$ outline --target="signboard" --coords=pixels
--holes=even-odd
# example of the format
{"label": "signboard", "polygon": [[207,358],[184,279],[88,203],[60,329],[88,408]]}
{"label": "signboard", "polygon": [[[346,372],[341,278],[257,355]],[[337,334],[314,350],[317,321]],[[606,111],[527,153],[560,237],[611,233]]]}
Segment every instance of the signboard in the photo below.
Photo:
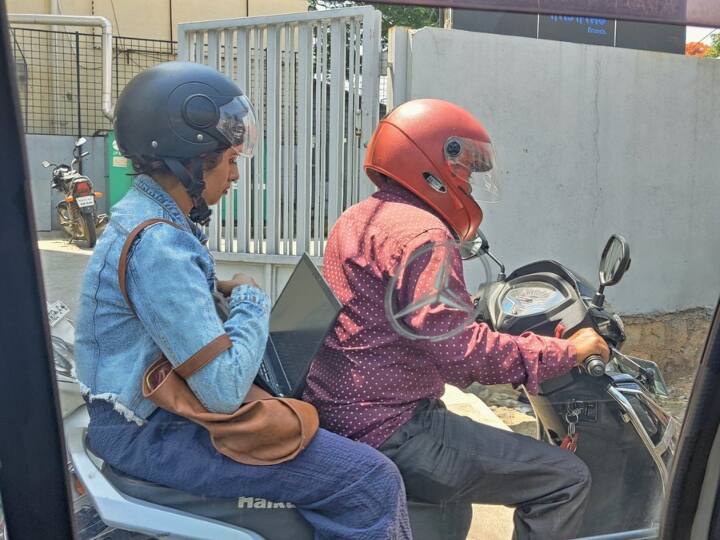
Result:
{"label": "signboard", "polygon": [[665,24],[625,21],[596,17],[561,15],[533,15],[529,14],[459,9],[452,9],[452,27],[456,29],[526,37],[531,37],[586,44],[610,46],[684,54],[685,42],[685,27]]}
{"label": "signboard", "polygon": [[615,31],[615,21],[603,18],[555,15],[539,15],[538,38],[577,43],[612,46],[614,45]]}
{"label": "signboard", "polygon": [[[656,0],[652,1],[582,0],[413,0],[413,5],[459,9],[483,10],[552,15],[559,13],[587,17],[593,17],[631,21],[638,21],[714,27],[720,27],[720,2],[716,0]],[[407,0],[381,0],[373,3],[388,4],[407,4]]]}
{"label": "signboard", "polygon": [[473,10],[452,9],[452,27],[455,29],[497,34],[537,38],[538,15],[532,14],[497,12]]}
{"label": "signboard", "polygon": [[616,32],[616,47],[682,54],[685,53],[686,30],[684,26],[653,23],[643,23],[631,21],[617,21]]}

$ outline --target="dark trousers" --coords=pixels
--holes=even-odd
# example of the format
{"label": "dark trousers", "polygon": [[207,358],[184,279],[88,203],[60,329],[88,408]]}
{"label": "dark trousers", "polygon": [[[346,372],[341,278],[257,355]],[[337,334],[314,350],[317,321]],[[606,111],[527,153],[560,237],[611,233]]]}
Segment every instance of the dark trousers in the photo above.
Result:
{"label": "dark trousers", "polygon": [[380,447],[381,451],[396,463],[403,477],[409,497],[436,503],[461,501],[514,507],[515,537],[519,540],[558,540],[577,537],[591,482],[589,471],[584,463],[572,453],[525,436],[487,426],[447,411],[441,401],[427,401],[420,404],[413,418],[398,430]]}

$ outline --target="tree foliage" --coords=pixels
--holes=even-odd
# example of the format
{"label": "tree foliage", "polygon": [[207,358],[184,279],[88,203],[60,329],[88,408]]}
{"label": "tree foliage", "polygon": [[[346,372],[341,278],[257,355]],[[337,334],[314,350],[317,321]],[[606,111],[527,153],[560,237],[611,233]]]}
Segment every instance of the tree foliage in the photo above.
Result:
{"label": "tree foliage", "polygon": [[705,43],[699,42],[690,42],[686,44],[685,50],[685,54],[689,56],[704,57],[706,56],[711,47]]}
{"label": "tree foliage", "polygon": [[709,57],[720,58],[720,33],[716,33],[712,35],[712,44],[706,54]]}

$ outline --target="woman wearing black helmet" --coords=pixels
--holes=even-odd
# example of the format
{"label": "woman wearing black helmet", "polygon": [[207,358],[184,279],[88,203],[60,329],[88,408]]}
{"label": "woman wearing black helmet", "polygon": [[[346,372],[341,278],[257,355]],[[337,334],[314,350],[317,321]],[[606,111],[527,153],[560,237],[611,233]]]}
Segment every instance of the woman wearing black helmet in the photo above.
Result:
{"label": "woman wearing black helmet", "polygon": [[[216,313],[211,293],[216,284],[214,263],[199,225],[210,220],[210,208],[239,177],[235,161],[240,156],[251,156],[255,140],[255,119],[252,105],[233,82],[207,66],[173,61],[147,70],[131,81],[118,99],[115,116],[116,139],[123,154],[132,159],[139,174],[131,190],[112,210],[111,219],[90,260],[83,282],[76,340],[77,369],[90,414],[89,445],[104,461],[126,474],[192,493],[217,497],[255,497],[292,502],[315,528],[317,538],[378,539],[410,537],[403,484],[395,465],[372,448],[320,430],[308,447],[292,461],[270,466],[246,466],[222,456],[213,447],[205,428],[158,408],[141,394],[144,371],[162,352],[176,367],[225,333],[233,344],[186,380],[192,390],[209,412],[231,413],[240,406],[258,370],[267,341],[269,300],[251,279],[238,273],[232,280],[217,282],[217,289],[229,296],[230,316],[223,324]],[[127,260],[124,297],[118,277],[122,248],[131,232],[140,223],[156,217],[173,223],[158,222],[144,229],[131,246]]]}

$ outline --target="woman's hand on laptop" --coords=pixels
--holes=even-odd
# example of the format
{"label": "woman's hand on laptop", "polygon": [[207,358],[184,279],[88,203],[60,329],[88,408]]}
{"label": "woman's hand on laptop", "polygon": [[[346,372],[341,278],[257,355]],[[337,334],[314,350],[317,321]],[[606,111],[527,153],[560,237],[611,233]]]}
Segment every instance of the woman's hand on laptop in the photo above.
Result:
{"label": "woman's hand on laptop", "polygon": [[235,287],[243,285],[249,285],[256,288],[260,288],[253,278],[242,273],[236,273],[231,280],[217,280],[217,290],[225,296],[229,296]]}

